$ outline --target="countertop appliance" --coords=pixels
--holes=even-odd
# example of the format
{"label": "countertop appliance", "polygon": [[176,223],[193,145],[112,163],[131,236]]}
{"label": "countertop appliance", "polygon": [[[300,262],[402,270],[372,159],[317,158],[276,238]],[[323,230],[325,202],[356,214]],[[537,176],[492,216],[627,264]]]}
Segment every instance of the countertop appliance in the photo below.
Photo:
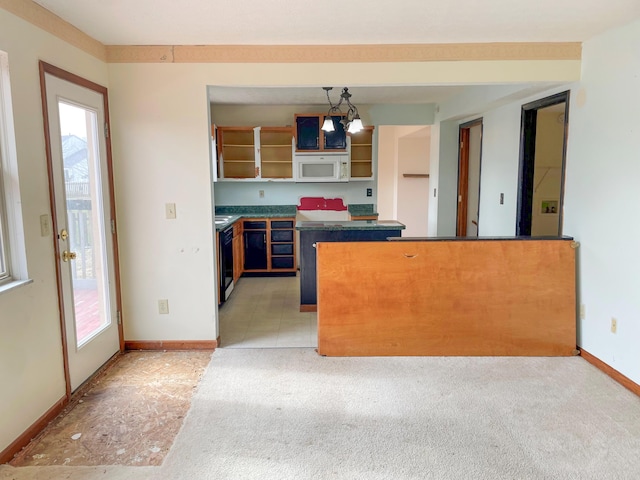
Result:
{"label": "countertop appliance", "polygon": [[348,154],[328,154],[308,153],[304,154],[296,153],[294,156],[294,180],[297,182],[348,182],[350,174],[349,162],[349,158]]}
{"label": "countertop appliance", "polygon": [[219,294],[221,303],[228,299],[234,287],[233,278],[233,226],[230,226],[221,232],[220,231],[219,260],[220,288]]}

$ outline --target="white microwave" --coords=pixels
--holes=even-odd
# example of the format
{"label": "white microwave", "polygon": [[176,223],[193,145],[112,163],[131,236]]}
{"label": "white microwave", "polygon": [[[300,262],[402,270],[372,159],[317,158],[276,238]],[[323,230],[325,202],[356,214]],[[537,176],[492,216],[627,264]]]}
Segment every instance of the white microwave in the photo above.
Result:
{"label": "white microwave", "polygon": [[349,162],[349,158],[347,154],[296,154],[294,157],[294,180],[297,182],[348,182],[350,174]]}

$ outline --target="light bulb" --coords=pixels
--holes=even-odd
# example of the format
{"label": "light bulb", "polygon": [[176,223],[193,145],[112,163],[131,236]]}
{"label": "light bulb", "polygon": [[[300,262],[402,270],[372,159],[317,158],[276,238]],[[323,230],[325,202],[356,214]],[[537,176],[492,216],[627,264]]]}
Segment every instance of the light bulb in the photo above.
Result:
{"label": "light bulb", "polygon": [[363,128],[363,125],[359,115],[356,115],[352,122],[350,122],[348,129],[348,133],[356,133],[360,132]]}
{"label": "light bulb", "polygon": [[332,118],[328,115],[325,119],[321,129],[326,132],[332,132],[335,130]]}

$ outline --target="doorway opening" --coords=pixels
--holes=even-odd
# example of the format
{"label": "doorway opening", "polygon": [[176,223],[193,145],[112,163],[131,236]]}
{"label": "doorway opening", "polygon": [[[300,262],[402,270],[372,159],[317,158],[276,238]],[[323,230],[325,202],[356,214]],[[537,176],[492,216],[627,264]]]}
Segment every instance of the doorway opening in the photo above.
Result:
{"label": "doorway opening", "polygon": [[517,236],[562,236],[562,222],[566,150],[568,127],[569,101],[569,90],[522,106],[518,200],[516,231]]}
{"label": "doorway opening", "polygon": [[459,147],[458,192],[456,236],[475,237],[479,236],[479,210],[481,167],[483,118],[459,125]]}
{"label": "doorway opening", "polygon": [[377,138],[377,208],[380,219],[398,220],[406,226],[402,236],[411,237],[428,237],[429,187],[431,127],[427,125],[395,126],[378,125]]}

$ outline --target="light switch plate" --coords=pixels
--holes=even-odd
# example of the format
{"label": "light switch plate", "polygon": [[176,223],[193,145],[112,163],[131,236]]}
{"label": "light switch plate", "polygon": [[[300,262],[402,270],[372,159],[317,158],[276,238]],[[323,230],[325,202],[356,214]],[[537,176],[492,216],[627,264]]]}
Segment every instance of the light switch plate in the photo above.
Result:
{"label": "light switch plate", "polygon": [[51,232],[51,227],[48,213],[40,216],[41,236],[44,237],[49,236]]}
{"label": "light switch plate", "polygon": [[158,309],[160,314],[168,314],[169,310],[168,299],[161,299],[159,300],[158,301]]}
{"label": "light switch plate", "polygon": [[166,218],[169,219],[176,219],[176,204],[174,203],[167,203],[166,206]]}

